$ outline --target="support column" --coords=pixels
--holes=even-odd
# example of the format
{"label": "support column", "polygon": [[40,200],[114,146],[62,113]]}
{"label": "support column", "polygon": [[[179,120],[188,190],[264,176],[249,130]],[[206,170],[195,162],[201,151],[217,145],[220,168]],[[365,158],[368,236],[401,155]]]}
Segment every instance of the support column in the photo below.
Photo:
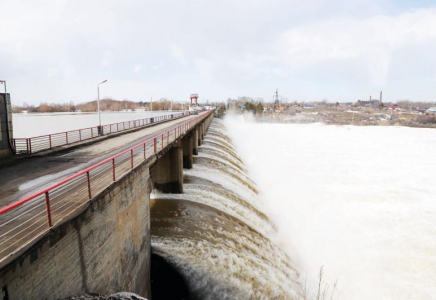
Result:
{"label": "support column", "polygon": [[197,140],[198,146],[201,146],[201,140],[202,142],[201,133],[201,125],[197,125],[196,129],[197,135]]}
{"label": "support column", "polygon": [[201,131],[202,135],[201,133],[201,139],[204,140],[205,132],[205,123],[203,123],[205,122],[201,123]]}
{"label": "support column", "polygon": [[192,130],[193,144],[193,155],[198,155],[198,132],[197,128],[196,128]]}
{"label": "support column", "polygon": [[183,160],[183,168],[191,169],[193,166],[193,159],[194,141],[194,137],[193,132],[190,132],[189,134],[185,136],[182,140]]}
{"label": "support column", "polygon": [[160,191],[164,193],[183,193],[183,154],[181,142],[180,141],[172,147],[166,154],[158,159],[156,163],[151,169],[151,174],[155,188]]}

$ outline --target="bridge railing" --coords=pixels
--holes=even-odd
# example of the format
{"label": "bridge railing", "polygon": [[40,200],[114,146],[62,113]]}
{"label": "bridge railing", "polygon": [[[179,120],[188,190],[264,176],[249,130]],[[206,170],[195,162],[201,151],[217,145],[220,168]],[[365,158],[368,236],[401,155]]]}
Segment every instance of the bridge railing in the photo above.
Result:
{"label": "bridge railing", "polygon": [[99,134],[99,128],[98,126],[51,134],[25,138],[15,138],[13,141],[16,154],[30,154],[60,146],[68,145],[90,139],[98,136],[105,135],[135,128],[144,126],[153,122],[160,122],[183,116],[189,114],[188,112],[182,112],[178,113],[170,114],[151,118],[147,118],[102,125],[101,128],[101,134]]}
{"label": "bridge railing", "polygon": [[0,263],[9,256],[18,251],[24,246],[40,236],[54,226],[59,223],[107,187],[133,169],[145,160],[158,153],[201,121],[210,115],[214,111],[209,111],[193,119],[173,127],[113,156],[106,159],[40,191],[4,207],[0,209]]}

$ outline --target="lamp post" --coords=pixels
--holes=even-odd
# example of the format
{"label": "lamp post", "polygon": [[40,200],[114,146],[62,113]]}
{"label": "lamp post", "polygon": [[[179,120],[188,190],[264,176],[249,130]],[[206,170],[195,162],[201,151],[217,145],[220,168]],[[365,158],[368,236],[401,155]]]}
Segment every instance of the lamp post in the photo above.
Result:
{"label": "lamp post", "polygon": [[99,83],[98,83],[97,87],[98,95],[98,117],[99,121],[98,132],[99,135],[102,135],[101,120],[100,103],[99,86],[102,84],[107,82],[107,79],[103,81]]}

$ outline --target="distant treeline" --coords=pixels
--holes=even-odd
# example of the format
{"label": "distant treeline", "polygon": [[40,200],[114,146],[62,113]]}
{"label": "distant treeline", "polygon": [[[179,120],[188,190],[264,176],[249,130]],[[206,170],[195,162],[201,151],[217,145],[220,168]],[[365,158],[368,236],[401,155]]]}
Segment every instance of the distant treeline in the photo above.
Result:
{"label": "distant treeline", "polygon": [[[76,105],[72,102],[66,103],[50,103],[42,102],[39,106],[29,105],[25,103],[21,106],[13,106],[13,113],[19,113],[24,111],[38,113],[61,112],[96,112],[98,107],[96,100]],[[141,109],[145,109],[150,110],[151,108],[150,102],[145,102],[141,101],[137,102],[128,100],[101,99],[100,102],[100,109],[103,111],[117,111]],[[163,98],[157,101],[153,101],[152,106],[153,110],[171,110],[171,101],[167,99]],[[172,110],[178,110],[182,109],[182,104],[173,102],[172,105]],[[187,110],[187,105],[183,108]]]}

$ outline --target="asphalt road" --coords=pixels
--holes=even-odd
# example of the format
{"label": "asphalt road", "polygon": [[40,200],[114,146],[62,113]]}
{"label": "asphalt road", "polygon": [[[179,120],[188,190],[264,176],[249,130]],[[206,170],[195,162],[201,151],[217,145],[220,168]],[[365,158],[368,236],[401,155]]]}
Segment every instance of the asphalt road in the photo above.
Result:
{"label": "asphalt road", "polygon": [[48,156],[31,158],[22,160],[13,165],[11,165],[0,168],[0,206],[2,207],[21,199],[55,183],[69,176],[118,153],[125,149],[129,148],[159,133],[164,132],[171,127],[197,117],[199,115],[193,115],[170,121],[136,131],[124,134],[89,145],[85,145],[65,153]]}

